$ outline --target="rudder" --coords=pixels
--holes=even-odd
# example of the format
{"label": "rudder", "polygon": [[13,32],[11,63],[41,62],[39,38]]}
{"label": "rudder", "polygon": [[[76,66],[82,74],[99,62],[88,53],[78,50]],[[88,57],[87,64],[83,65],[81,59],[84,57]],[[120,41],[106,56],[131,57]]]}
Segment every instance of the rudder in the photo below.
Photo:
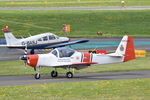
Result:
{"label": "rudder", "polygon": [[125,52],[125,56],[124,54],[125,58],[124,56],[124,62],[137,58],[135,57],[135,53],[134,44],[132,36],[128,36],[126,49]]}

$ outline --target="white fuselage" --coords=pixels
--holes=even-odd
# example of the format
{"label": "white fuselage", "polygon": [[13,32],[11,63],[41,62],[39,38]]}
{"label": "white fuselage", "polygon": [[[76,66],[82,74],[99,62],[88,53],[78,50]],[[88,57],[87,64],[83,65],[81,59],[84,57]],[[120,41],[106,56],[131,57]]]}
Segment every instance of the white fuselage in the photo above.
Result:
{"label": "white fuselage", "polygon": [[[77,52],[76,50],[72,56],[68,57],[59,57],[59,53],[58,56],[56,56],[50,53],[48,54],[38,54],[38,58],[37,65],[35,66],[46,67],[59,67],[68,66],[76,68],[77,67],[73,64],[77,64],[77,66],[80,66],[80,70],[83,66],[85,69],[85,66],[85,65],[80,64],[77,63],[92,62],[94,62],[96,64],[105,64],[116,63],[123,62],[124,57],[123,56],[121,57],[113,57],[109,55],[105,54],[106,55],[102,54],[95,54],[85,53]],[[87,66],[88,66],[90,65],[86,65]]]}
{"label": "white fuselage", "polygon": [[37,46],[35,45],[45,45],[49,44],[47,45],[53,44],[65,42],[69,41],[69,38],[65,37],[58,37],[57,35],[50,33],[45,33],[37,35],[32,36],[27,38],[17,39],[13,40],[15,41],[11,40],[11,42],[9,42],[9,35],[7,36],[7,34],[11,34],[12,33],[6,33],[6,35],[8,38],[6,38],[7,42],[7,46],[16,46],[14,45],[19,46],[26,46],[27,45],[28,46],[33,45]]}

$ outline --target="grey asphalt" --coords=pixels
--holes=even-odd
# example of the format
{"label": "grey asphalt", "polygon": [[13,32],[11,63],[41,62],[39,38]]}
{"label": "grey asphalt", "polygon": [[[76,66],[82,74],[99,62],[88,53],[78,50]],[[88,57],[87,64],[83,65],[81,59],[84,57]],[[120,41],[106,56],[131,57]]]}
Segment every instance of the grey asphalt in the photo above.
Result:
{"label": "grey asphalt", "polygon": [[[19,57],[24,55],[24,50],[16,49],[11,49],[4,47],[0,47],[0,61],[6,61],[15,60],[19,60]],[[106,38],[103,37],[99,38],[75,38],[71,39],[72,41],[74,40],[89,39],[91,41],[101,41],[99,42],[108,41],[118,41],[118,42],[122,39],[120,38],[110,37]],[[150,51],[150,45],[142,45],[138,46],[135,46],[135,48],[141,50],[141,49],[144,50]],[[133,41],[143,41],[141,42],[146,41],[150,41],[150,37],[138,37],[133,39],[135,40]],[[99,48],[95,48],[98,49],[103,50],[107,50],[108,52],[111,51],[109,52],[115,51],[117,47],[103,47]],[[46,53],[50,51],[36,50],[34,51],[37,53]],[[95,49],[94,47],[93,49]]]}
{"label": "grey asphalt", "polygon": [[0,7],[0,10],[143,10],[150,9],[150,6],[131,6],[123,7],[117,6],[113,6],[111,7]]}
{"label": "grey asphalt", "polygon": [[150,78],[150,70],[148,71],[137,71],[121,72],[113,72],[97,73],[81,74],[76,74],[75,73],[74,78],[70,79],[66,78],[65,75],[59,75],[58,78],[51,78],[51,76],[49,75],[42,75],[40,79],[38,80],[34,79],[34,76],[33,75],[23,76],[0,76],[0,86],[16,85],[35,84],[52,83],[65,82],[69,82],[86,81],[95,81],[100,80],[98,81],[103,80],[110,80],[127,79],[137,79],[146,78]]}

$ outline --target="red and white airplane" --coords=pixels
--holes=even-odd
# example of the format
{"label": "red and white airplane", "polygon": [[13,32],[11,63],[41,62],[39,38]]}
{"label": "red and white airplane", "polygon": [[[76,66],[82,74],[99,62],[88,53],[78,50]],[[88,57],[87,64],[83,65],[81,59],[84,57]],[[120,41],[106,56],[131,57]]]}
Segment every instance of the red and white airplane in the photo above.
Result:
{"label": "red and white airplane", "polygon": [[[79,70],[83,68],[86,68],[91,65],[100,64],[106,64],[115,63],[126,62],[130,60],[135,59],[134,46],[134,45],[133,41],[132,36],[127,36],[127,35],[123,37],[118,47],[114,53],[106,54],[95,54],[83,52],[79,52],[67,47],[62,47],[53,49],[50,53],[46,54],[45,54],[25,55],[19,59],[26,61],[24,62],[28,63],[26,64],[32,67],[37,71],[36,69],[38,69],[41,67],[51,67],[56,69],[52,71],[51,74],[52,77],[57,77],[58,75],[57,68],[64,68],[69,70],[66,74],[67,79],[68,78],[72,78],[73,77],[73,73],[70,71],[71,69],[75,69]],[[35,79],[39,79],[40,77],[40,73],[38,72],[36,72],[35,77]]]}

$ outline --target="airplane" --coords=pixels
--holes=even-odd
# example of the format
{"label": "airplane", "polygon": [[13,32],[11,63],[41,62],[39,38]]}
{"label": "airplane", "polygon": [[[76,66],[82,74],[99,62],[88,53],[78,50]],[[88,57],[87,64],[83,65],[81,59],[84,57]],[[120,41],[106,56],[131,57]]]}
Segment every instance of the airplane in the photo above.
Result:
{"label": "airplane", "polygon": [[[34,54],[34,49],[47,49],[59,47],[68,45],[72,45],[74,44],[87,42],[90,40],[85,40],[69,41],[71,40],[67,37],[58,37],[58,36],[54,34],[49,32],[47,33],[40,34],[32,36],[26,38],[18,39],[14,36],[10,30],[10,28],[9,30],[7,25],[6,27],[1,30],[5,33],[4,34],[6,41],[6,45],[0,45],[0,47],[16,48],[19,49],[25,49],[26,45],[27,47],[27,49],[31,49],[30,54]],[[4,39],[3,42],[5,42]]]}
{"label": "airplane", "polygon": [[75,69],[79,70],[84,68],[88,68],[88,66],[99,64],[106,64],[117,63],[126,62],[130,60],[135,59],[134,45],[132,36],[129,36],[125,35],[122,39],[119,45],[114,53],[104,54],[96,54],[84,52],[79,52],[68,47],[61,47],[53,49],[50,53],[44,54],[26,55],[25,55],[22,57],[20,57],[20,60],[24,61],[25,63],[26,64],[32,67],[33,67],[36,72],[34,76],[35,79],[40,79],[41,75],[40,76],[39,69],[42,67],[51,67],[55,69],[51,72],[51,77],[57,77],[58,75],[57,68],[61,68],[68,69],[68,73],[67,71],[66,76],[68,78],[72,78],[73,76],[73,72],[72,74],[71,69]]}

